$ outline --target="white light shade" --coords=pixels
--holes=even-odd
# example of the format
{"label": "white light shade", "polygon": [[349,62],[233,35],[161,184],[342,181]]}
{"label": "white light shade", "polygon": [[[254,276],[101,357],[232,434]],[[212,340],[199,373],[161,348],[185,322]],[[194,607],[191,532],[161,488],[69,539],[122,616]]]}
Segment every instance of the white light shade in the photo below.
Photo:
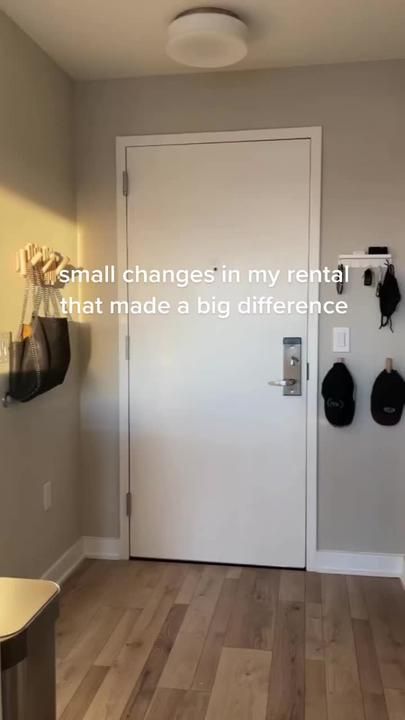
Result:
{"label": "white light shade", "polygon": [[207,68],[218,68],[234,64],[241,60],[247,53],[247,25],[233,14],[225,11],[203,9],[188,12],[179,16],[169,25],[168,32],[167,54],[178,63],[194,67]]}

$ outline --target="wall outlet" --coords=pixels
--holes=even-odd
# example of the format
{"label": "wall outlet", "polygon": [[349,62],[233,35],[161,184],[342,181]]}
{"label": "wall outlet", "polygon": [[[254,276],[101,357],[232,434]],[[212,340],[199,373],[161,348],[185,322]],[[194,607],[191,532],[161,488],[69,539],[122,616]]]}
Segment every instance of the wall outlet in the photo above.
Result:
{"label": "wall outlet", "polygon": [[43,484],[43,505],[44,511],[48,511],[51,509],[52,505],[52,485],[51,481],[49,481]]}

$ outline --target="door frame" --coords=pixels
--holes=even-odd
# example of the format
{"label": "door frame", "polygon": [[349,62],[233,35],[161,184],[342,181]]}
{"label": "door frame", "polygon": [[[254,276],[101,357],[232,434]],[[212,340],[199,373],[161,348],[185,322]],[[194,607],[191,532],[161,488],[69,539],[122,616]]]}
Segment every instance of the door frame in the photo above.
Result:
{"label": "door frame", "polygon": [[[310,140],[310,207],[309,230],[309,270],[319,268],[320,256],[322,158],[322,127],[301,127],[296,128],[233,131],[217,132],[125,136],[116,138],[116,179],[118,300],[128,300],[129,285],[120,279],[128,265],[127,203],[128,199],[127,176],[127,149],[134,147],[213,143],[306,139]],[[310,370],[307,383],[306,444],[306,569],[315,569],[317,548],[317,488],[318,484],[317,467],[318,413],[318,367],[319,317],[315,314],[308,314],[307,339],[307,359]],[[129,400],[130,396],[129,369],[129,316],[119,315],[118,355],[119,359],[119,479],[120,557],[127,560],[130,556],[130,519],[127,513],[127,496],[130,491],[130,423]],[[319,300],[319,283],[309,283],[308,302]]]}

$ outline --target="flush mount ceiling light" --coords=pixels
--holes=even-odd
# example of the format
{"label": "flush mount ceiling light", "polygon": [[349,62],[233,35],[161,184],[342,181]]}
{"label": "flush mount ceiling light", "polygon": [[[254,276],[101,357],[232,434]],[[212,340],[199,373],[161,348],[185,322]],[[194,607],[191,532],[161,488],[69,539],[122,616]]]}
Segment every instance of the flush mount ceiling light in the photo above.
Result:
{"label": "flush mount ceiling light", "polygon": [[167,54],[177,62],[191,67],[208,68],[218,68],[234,64],[241,60],[247,53],[247,25],[233,12],[218,8],[195,8],[181,13],[169,24],[168,33]]}

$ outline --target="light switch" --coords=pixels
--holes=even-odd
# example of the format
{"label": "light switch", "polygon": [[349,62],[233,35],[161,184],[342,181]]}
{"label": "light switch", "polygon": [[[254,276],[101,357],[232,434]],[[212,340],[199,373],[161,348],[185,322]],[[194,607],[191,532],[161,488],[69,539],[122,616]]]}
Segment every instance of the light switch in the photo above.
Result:
{"label": "light switch", "polygon": [[350,352],[350,328],[346,327],[333,327],[333,352],[340,353]]}

